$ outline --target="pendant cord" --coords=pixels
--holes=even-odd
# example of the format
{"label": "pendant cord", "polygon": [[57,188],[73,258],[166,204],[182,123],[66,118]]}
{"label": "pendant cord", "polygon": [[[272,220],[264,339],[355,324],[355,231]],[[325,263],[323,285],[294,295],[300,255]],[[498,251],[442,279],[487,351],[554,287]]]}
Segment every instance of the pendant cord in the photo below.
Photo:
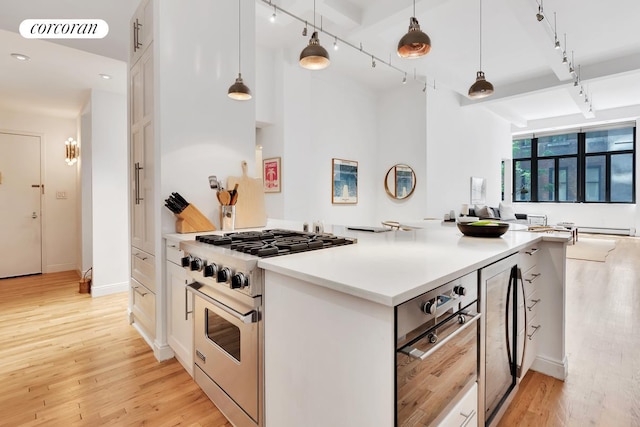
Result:
{"label": "pendant cord", "polygon": [[313,7],[314,30],[315,32],[316,24],[316,0],[314,0]]}
{"label": "pendant cord", "polygon": [[239,29],[238,46],[239,44],[238,52],[239,76],[241,72],[241,0],[238,0],[238,13]]}
{"label": "pendant cord", "polygon": [[415,19],[416,14],[415,9],[415,0],[413,2],[413,16]]}
{"label": "pendant cord", "polygon": [[482,71],[482,0],[479,0],[479,40],[480,44],[479,55],[479,61],[480,71]]}

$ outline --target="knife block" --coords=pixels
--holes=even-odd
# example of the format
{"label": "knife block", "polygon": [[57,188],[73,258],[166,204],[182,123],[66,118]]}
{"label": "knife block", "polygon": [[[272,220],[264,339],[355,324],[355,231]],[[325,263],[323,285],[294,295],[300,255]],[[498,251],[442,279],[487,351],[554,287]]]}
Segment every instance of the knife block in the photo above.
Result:
{"label": "knife block", "polygon": [[215,231],[216,229],[215,225],[208,220],[193,204],[189,204],[181,213],[174,215],[178,218],[176,222],[176,233],[189,233],[207,231]]}

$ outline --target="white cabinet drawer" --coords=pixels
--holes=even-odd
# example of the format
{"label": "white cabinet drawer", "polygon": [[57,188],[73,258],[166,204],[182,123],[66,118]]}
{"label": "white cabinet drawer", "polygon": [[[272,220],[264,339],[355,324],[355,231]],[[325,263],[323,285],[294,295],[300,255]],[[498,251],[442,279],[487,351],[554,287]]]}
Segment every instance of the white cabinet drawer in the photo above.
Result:
{"label": "white cabinet drawer", "polygon": [[540,252],[539,245],[538,244],[527,247],[519,252],[518,266],[523,272],[528,270],[538,264],[539,252]]}
{"label": "white cabinet drawer", "polygon": [[542,283],[542,275],[537,265],[527,270],[523,270],[522,276],[524,289],[526,298],[534,293],[537,289],[538,285]]}
{"label": "white cabinet drawer", "polygon": [[[527,325],[526,331],[520,339],[526,340],[525,349],[525,355],[523,363],[523,368],[522,377],[528,371],[536,357],[538,352],[538,343],[542,325],[541,327],[540,317],[538,316],[530,320]],[[522,360],[520,353],[519,360]]]}
{"label": "white cabinet drawer", "polygon": [[179,246],[179,242],[175,241],[167,240],[166,243],[166,257],[167,261],[171,262],[181,267],[181,260],[184,256],[184,252]]}
{"label": "white cabinet drawer", "polygon": [[132,262],[131,260],[132,277],[145,286],[154,293],[156,289],[155,280],[155,257],[145,252],[135,248],[132,248]]}
{"label": "white cabinet drawer", "polygon": [[154,293],[152,292],[142,284],[133,279],[131,281],[131,293],[132,313],[134,318],[134,322],[138,323],[151,337],[155,337],[156,323],[156,312],[155,310],[156,302]]}
{"label": "white cabinet drawer", "polygon": [[474,383],[472,387],[455,406],[449,413],[438,425],[440,427],[453,427],[476,426],[478,425],[477,404],[477,383]]}

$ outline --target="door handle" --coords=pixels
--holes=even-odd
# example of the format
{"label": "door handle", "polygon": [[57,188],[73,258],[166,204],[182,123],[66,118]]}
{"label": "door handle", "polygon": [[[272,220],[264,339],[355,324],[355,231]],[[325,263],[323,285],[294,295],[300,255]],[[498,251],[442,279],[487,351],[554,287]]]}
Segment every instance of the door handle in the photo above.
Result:
{"label": "door handle", "polygon": [[34,211],[32,214],[32,218],[34,219],[38,218],[38,216],[36,212]]}

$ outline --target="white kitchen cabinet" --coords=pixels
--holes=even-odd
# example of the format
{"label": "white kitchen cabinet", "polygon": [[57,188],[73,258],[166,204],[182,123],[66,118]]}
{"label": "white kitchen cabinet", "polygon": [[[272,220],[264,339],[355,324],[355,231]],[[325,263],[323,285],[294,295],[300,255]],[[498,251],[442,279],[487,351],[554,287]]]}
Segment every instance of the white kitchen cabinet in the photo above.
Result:
{"label": "white kitchen cabinet", "polygon": [[130,64],[134,64],[141,57],[143,53],[153,40],[153,1],[149,0],[142,0],[130,22]]}
{"label": "white kitchen cabinet", "polygon": [[518,266],[522,277],[518,308],[518,353],[519,377],[523,378],[530,368],[538,353],[538,335],[542,327],[541,321],[542,317],[538,315],[544,305],[542,291],[538,290],[545,285],[544,277],[538,264],[542,245],[539,243],[526,248],[519,253],[519,262]]}
{"label": "white kitchen cabinet", "polygon": [[193,376],[193,317],[191,313],[193,309],[193,295],[186,291],[186,285],[193,282],[179,262],[184,254],[179,248],[179,243],[167,239],[166,246],[166,275],[168,310],[167,316],[168,322],[167,329],[169,345],[174,352],[176,358],[190,375]]}
{"label": "white kitchen cabinet", "polygon": [[162,300],[157,294],[159,288],[156,275],[156,235],[154,214],[155,204],[154,189],[156,181],[154,127],[154,69],[152,37],[153,31],[153,1],[143,0],[131,20],[131,47],[129,81],[129,141],[131,273],[129,320],[151,347],[158,358],[163,358],[158,351],[162,344],[157,344],[158,330],[157,315],[162,315]]}
{"label": "white kitchen cabinet", "polygon": [[154,192],[154,153],[153,74],[153,50],[151,45],[139,61],[131,67],[130,74],[131,85],[130,90],[130,146],[131,206],[131,245],[154,256],[155,251]]}

